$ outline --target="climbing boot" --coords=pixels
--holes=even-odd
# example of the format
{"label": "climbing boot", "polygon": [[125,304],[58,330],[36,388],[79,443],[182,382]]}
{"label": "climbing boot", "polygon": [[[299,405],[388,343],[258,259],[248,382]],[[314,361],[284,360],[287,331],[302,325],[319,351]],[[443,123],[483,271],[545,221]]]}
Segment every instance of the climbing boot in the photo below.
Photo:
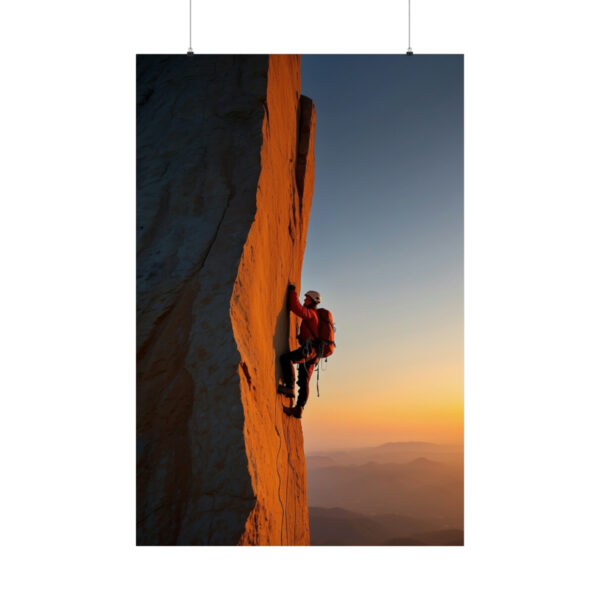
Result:
{"label": "climbing boot", "polygon": [[284,407],[283,410],[286,415],[291,416],[292,416],[299,419],[302,417],[303,407],[301,406],[296,405],[295,407]]}
{"label": "climbing boot", "polygon": [[279,384],[277,390],[278,393],[283,395],[289,398],[294,399],[295,397],[295,393],[292,387],[289,387],[283,384]]}

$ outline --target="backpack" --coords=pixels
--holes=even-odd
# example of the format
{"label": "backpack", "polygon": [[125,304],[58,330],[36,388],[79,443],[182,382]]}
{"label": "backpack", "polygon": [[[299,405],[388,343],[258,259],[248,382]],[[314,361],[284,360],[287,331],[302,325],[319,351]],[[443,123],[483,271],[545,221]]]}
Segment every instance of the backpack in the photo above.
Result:
{"label": "backpack", "polygon": [[317,310],[319,321],[319,329],[316,344],[317,354],[319,358],[327,358],[333,353],[336,345],[334,339],[336,329],[333,320],[332,313],[326,309],[321,308]]}

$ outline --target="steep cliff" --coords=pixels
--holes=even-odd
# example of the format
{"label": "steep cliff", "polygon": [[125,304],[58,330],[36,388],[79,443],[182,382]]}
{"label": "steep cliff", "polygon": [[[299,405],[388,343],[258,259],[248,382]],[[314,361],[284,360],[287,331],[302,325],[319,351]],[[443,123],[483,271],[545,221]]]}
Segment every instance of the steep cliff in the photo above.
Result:
{"label": "steep cliff", "polygon": [[305,467],[301,422],[282,415],[282,397],[274,393],[279,372],[277,356],[294,344],[295,321],[290,322],[286,305],[286,287],[289,280],[299,284],[313,189],[315,112],[312,101],[300,96],[300,58],[296,56],[138,56],[138,140],[137,419],[137,544],[309,544]]}

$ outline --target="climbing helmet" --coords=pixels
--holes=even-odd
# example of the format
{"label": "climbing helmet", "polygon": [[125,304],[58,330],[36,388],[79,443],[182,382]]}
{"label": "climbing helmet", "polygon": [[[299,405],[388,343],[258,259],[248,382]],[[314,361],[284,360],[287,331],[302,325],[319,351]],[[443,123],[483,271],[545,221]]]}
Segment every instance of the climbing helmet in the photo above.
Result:
{"label": "climbing helmet", "polygon": [[312,290],[307,292],[306,293],[305,295],[310,297],[317,304],[321,302],[321,295],[316,291]]}

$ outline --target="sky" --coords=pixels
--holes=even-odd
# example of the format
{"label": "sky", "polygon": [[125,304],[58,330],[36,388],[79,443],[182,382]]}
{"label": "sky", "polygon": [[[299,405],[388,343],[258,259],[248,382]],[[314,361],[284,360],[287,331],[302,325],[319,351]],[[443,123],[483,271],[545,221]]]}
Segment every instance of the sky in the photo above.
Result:
{"label": "sky", "polygon": [[332,311],[336,327],[336,351],[321,368],[319,386],[321,395],[317,398],[315,373],[303,421],[306,451],[373,445],[396,441],[427,441],[441,443],[462,443],[463,426],[463,55],[302,55],[302,93],[315,101],[317,120],[315,139],[315,185],[302,276],[302,292],[316,288],[323,297],[322,306]]}

